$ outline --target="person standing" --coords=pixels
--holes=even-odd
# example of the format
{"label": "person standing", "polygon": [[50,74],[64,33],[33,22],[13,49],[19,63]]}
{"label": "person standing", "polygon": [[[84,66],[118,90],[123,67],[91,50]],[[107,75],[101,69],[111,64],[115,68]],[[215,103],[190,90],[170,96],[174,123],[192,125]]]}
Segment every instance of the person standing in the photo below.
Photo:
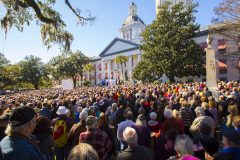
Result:
{"label": "person standing", "polygon": [[38,146],[36,141],[34,141],[31,137],[31,135],[35,128],[36,124],[36,114],[33,108],[25,106],[23,106],[13,110],[11,114],[9,119],[9,123],[5,132],[6,132],[7,136],[4,137],[0,143],[0,149],[2,153],[2,157],[1,160],[45,160],[44,156],[41,152]]}
{"label": "person standing", "polygon": [[131,111],[128,111],[125,116],[126,118],[126,120],[118,124],[117,135],[117,137],[121,144],[122,145],[121,150],[126,149],[127,147],[127,145],[124,140],[123,136],[123,132],[126,127],[130,127],[135,124],[132,120],[133,119],[133,115]]}
{"label": "person standing", "polygon": [[87,143],[91,145],[96,151],[98,153],[99,159],[100,160],[106,160],[112,148],[112,144],[111,141],[108,136],[105,132],[97,128],[97,118],[93,116],[88,116],[86,123],[87,131],[80,134],[79,141],[79,143]]}
{"label": "person standing", "polygon": [[146,147],[138,145],[138,136],[135,129],[134,129],[130,127],[126,127],[123,133],[124,140],[127,144],[128,146],[129,147],[117,155],[117,160],[138,160],[142,159],[147,160],[153,160],[153,156],[150,151]]}
{"label": "person standing", "polygon": [[64,106],[60,106],[57,111],[56,113],[58,116],[58,117],[52,120],[54,128],[53,131],[53,137],[55,148],[54,148],[56,156],[56,160],[62,160],[67,159],[68,155],[69,150],[70,152],[70,147],[68,143],[68,134],[74,122],[69,116],[68,118],[69,110]]}

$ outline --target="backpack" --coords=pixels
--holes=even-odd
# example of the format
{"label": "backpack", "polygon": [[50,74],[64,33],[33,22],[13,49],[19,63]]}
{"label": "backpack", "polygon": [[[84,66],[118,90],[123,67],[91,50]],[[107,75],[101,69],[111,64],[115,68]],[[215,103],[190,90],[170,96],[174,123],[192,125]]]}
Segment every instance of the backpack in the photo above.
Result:
{"label": "backpack", "polygon": [[60,148],[66,145],[67,143],[67,131],[66,122],[63,120],[59,120],[55,123],[53,133],[53,140],[56,147]]}

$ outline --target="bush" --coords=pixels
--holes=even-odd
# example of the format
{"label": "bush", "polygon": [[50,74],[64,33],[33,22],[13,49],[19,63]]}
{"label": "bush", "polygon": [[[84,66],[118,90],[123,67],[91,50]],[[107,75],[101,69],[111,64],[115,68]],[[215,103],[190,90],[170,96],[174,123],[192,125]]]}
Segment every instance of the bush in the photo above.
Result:
{"label": "bush", "polygon": [[83,84],[85,86],[90,86],[91,84],[91,82],[89,81],[84,81]]}

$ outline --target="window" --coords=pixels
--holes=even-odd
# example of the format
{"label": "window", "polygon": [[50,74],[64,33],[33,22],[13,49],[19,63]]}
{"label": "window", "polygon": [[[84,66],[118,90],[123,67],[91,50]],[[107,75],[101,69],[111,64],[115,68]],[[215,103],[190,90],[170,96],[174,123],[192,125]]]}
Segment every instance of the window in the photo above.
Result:
{"label": "window", "polygon": [[218,63],[219,69],[219,74],[227,74],[227,67],[226,63],[227,63],[226,59],[220,59]]}
{"label": "window", "polygon": [[221,54],[227,53],[226,52],[226,41],[223,39],[219,40],[218,41],[218,53]]}
{"label": "window", "polygon": [[218,52],[220,54],[225,54],[226,52],[226,48],[224,49],[219,49]]}

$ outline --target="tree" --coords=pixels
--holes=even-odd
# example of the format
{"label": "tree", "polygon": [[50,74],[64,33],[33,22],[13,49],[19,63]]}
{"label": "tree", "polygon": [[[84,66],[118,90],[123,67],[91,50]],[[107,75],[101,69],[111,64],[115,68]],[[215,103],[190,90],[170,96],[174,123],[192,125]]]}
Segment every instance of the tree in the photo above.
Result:
{"label": "tree", "polygon": [[[69,50],[73,38],[72,34],[65,30],[66,24],[62,19],[60,13],[56,11],[54,7],[60,1],[52,0],[1,0],[0,5],[5,8],[5,10],[1,9],[5,15],[2,17],[0,17],[1,24],[1,28],[5,29],[5,33],[13,26],[17,28],[18,30],[22,32],[24,27],[31,24],[32,21],[36,21],[40,28],[43,43],[49,48],[53,42],[59,45],[65,50]],[[63,0],[72,13],[77,17],[78,23],[83,24],[90,21],[91,23],[95,18],[91,16],[91,11],[86,16],[82,15],[83,12],[79,9],[72,6],[69,0]]]}
{"label": "tree", "polygon": [[160,77],[156,75],[159,75],[154,73],[158,73],[157,67],[156,69],[154,65],[153,65],[147,61],[140,61],[136,67],[135,68],[133,74],[133,78],[139,80],[141,80],[143,83],[148,82],[152,82],[160,78]]}
{"label": "tree", "polygon": [[9,75],[7,71],[7,66],[9,65],[10,61],[5,57],[3,53],[0,53],[0,89],[4,88],[4,87],[10,83],[11,83],[11,81],[8,75]]}
{"label": "tree", "polygon": [[10,64],[6,66],[5,69],[5,74],[7,75],[6,78],[7,76],[7,81],[5,81],[6,83],[5,82],[5,87],[13,89],[18,89],[20,85],[21,81],[21,77],[22,78],[20,74],[20,68],[19,64]]}
{"label": "tree", "polygon": [[123,68],[123,64],[127,62],[128,58],[129,57],[119,55],[119,57],[118,55],[115,59],[115,61],[118,65],[119,63],[121,67],[121,77],[122,81],[125,81],[125,77]]}
{"label": "tree", "polygon": [[214,33],[216,33],[223,36],[239,45],[240,41],[240,9],[239,11],[240,5],[240,0],[224,0],[223,2],[219,3],[219,4],[214,10],[216,17],[212,20],[214,25],[211,28],[210,26],[210,31],[212,31]]}
{"label": "tree", "polygon": [[83,69],[85,65],[89,62],[89,58],[79,51],[75,51],[77,52],[70,52],[66,54],[62,54],[56,57],[54,57],[50,60],[50,64],[52,65],[53,74],[52,72],[53,77],[64,78],[68,77],[72,78],[74,86],[75,88],[76,86],[77,78],[80,74],[81,77],[83,77]]}
{"label": "tree", "polygon": [[[143,42],[139,49],[143,52],[143,59],[144,63],[140,63],[139,66],[145,63],[148,64],[150,68],[144,70],[150,71],[145,75],[156,75],[153,77],[161,77],[165,73],[169,80],[172,82],[174,81],[174,77],[193,76],[200,76],[202,72],[203,66],[202,68],[203,61],[202,57],[203,51],[199,46],[193,39],[199,29],[199,25],[195,23],[195,18],[193,15],[194,9],[196,5],[191,6],[185,10],[182,2],[170,8],[170,3],[166,2],[160,9],[156,19],[153,23],[146,27],[142,34]],[[142,77],[136,73],[139,70],[134,70],[135,78]],[[154,68],[153,72],[150,70]],[[146,68],[148,65],[145,65]]]}
{"label": "tree", "polygon": [[39,57],[36,57],[32,55],[28,56],[26,56],[23,60],[19,62],[20,69],[20,73],[21,79],[24,83],[25,82],[29,83],[33,85],[35,89],[39,89],[39,83],[41,78],[48,75],[48,74],[47,70],[45,66]]}
{"label": "tree", "polygon": [[88,78],[87,78],[89,82],[90,80],[90,75],[92,70],[93,72],[95,68],[94,67],[91,63],[89,63],[84,66],[84,71],[88,72]]}

